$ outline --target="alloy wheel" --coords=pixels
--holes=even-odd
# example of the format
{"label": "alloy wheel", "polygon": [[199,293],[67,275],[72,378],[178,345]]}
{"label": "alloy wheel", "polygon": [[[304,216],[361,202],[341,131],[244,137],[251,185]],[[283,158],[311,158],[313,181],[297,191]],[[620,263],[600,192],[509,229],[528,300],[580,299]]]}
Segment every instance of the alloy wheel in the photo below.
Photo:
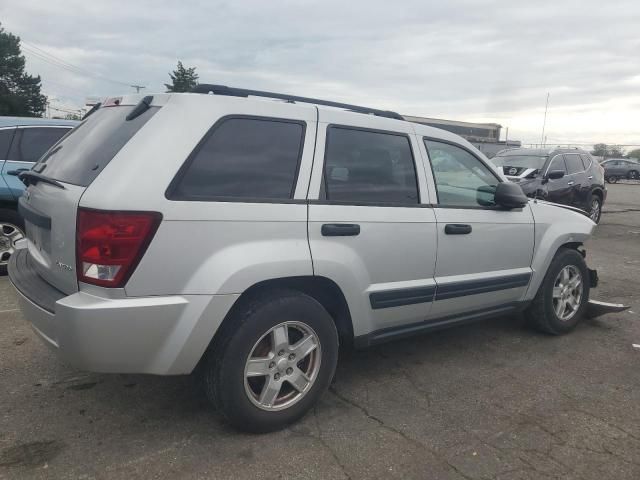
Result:
{"label": "alloy wheel", "polygon": [[18,241],[24,238],[24,233],[20,227],[10,223],[0,223],[0,265],[7,265],[10,257],[15,251],[15,246]]}
{"label": "alloy wheel", "polygon": [[566,265],[559,273],[554,283],[553,292],[553,308],[559,320],[563,321],[567,321],[574,317],[580,308],[583,294],[583,281],[581,272],[575,265]]}
{"label": "alloy wheel", "polygon": [[596,223],[598,222],[600,215],[601,211],[601,207],[600,200],[597,198],[593,198],[591,202],[591,210],[589,215],[590,219]]}
{"label": "alloy wheel", "polygon": [[320,368],[322,353],[319,338],[311,327],[301,322],[284,322],[273,327],[261,337],[251,350],[245,365],[245,391],[252,403],[261,409],[269,411],[283,410],[300,401],[309,391],[317,378]]}

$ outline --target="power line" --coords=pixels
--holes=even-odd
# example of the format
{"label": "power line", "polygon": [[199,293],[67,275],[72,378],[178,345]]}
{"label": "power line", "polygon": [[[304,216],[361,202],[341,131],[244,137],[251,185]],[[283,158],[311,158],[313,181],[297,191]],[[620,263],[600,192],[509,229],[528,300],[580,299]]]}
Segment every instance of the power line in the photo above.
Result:
{"label": "power line", "polygon": [[134,82],[125,82],[113,79],[97,73],[88,70],[65,61],[54,55],[36,46],[23,41],[22,42],[22,48],[32,56],[52,65],[60,68],[77,75],[81,75],[94,78],[115,84],[135,88],[138,93],[141,88],[145,88],[144,86],[132,84]]}

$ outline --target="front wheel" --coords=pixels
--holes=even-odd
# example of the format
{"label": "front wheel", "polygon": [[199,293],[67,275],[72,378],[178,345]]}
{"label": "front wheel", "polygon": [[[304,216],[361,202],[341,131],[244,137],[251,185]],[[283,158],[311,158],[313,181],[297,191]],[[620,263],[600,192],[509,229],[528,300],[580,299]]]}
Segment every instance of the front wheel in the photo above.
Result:
{"label": "front wheel", "polygon": [[610,176],[606,179],[608,183],[614,184],[618,182],[618,177],[614,176]]}
{"label": "front wheel", "polygon": [[6,275],[9,259],[15,251],[16,243],[20,240],[24,238],[24,223],[21,217],[16,211],[7,209],[0,209],[0,275]]}
{"label": "front wheel", "polygon": [[638,179],[639,177],[639,172],[634,170],[633,170],[628,173],[628,179],[633,180]]}
{"label": "front wheel", "polygon": [[204,366],[204,383],[207,396],[227,420],[238,429],[251,432],[266,432],[281,429],[302,417],[328,388],[336,368],[338,353],[338,335],[333,320],[326,310],[314,299],[299,292],[284,290],[264,295],[234,312],[215,342]]}
{"label": "front wheel", "polygon": [[557,335],[568,333],[577,325],[584,315],[588,301],[590,288],[588,271],[583,257],[578,251],[567,248],[561,248],[554,257],[536,296],[532,303],[525,313],[527,319],[532,326],[546,333]]}

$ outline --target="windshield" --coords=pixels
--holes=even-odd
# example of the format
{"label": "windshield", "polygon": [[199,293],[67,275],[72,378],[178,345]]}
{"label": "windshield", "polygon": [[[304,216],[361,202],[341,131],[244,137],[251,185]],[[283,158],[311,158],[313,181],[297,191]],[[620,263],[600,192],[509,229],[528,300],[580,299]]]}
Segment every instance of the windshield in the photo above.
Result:
{"label": "windshield", "polygon": [[508,155],[504,156],[496,156],[492,158],[492,162],[499,167],[509,166],[512,167],[520,167],[531,168],[539,170],[542,169],[548,157],[546,156],[515,155]]}

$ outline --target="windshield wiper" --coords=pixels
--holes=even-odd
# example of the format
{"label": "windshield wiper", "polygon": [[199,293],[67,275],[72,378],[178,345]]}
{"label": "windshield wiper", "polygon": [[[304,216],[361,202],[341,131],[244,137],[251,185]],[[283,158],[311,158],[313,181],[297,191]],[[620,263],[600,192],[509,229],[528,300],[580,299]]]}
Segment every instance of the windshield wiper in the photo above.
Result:
{"label": "windshield wiper", "polygon": [[19,179],[27,186],[36,184],[40,181],[57,187],[62,189],[66,189],[63,184],[51,178],[41,174],[32,170],[28,170],[22,172],[18,175]]}

